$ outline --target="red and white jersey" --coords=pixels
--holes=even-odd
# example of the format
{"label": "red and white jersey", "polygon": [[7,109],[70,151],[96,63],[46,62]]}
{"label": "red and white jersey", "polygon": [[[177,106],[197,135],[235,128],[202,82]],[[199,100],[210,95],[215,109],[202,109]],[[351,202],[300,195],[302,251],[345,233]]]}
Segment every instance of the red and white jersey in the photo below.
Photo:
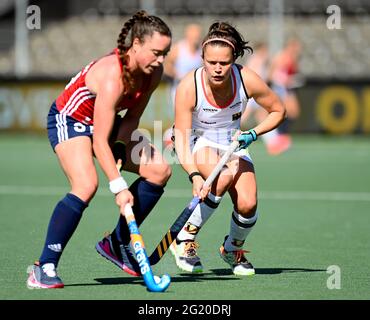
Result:
{"label": "red and white jersey", "polygon": [[85,83],[85,78],[88,71],[91,67],[97,61],[93,61],[83,69],[74,77],[70,81],[66,86],[63,92],[59,96],[56,100],[56,105],[58,110],[60,114],[64,114],[73,118],[87,125],[93,125],[93,115],[95,99],[96,95],[90,92]]}
{"label": "red and white jersey", "polygon": [[[95,104],[96,95],[89,91],[86,85],[85,80],[87,73],[90,69],[98,60],[93,61],[83,69],[74,77],[71,80],[66,86],[64,90],[56,100],[56,106],[59,112],[80,122],[87,125],[93,125],[94,106]],[[121,110],[127,109],[137,104],[138,100],[147,88],[148,82],[141,89],[133,94],[132,97],[123,97],[120,101],[120,105],[116,108],[120,111]],[[121,62],[118,55],[118,49],[116,48],[111,54],[115,54],[120,63],[121,71],[123,70]]]}

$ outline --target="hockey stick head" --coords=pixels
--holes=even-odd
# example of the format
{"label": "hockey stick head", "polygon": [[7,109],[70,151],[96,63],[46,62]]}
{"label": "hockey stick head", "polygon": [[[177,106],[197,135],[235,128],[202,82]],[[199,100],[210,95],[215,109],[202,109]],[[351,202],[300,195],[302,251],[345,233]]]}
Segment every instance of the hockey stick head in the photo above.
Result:
{"label": "hockey stick head", "polygon": [[[142,275],[145,283],[148,290],[152,292],[162,292],[167,289],[171,282],[170,276],[167,274],[163,275],[162,277],[154,276],[151,268],[149,262],[141,236],[138,234],[132,233],[131,238],[133,247],[140,269]],[[131,225],[130,231],[135,231],[135,226],[134,229]]]}
{"label": "hockey stick head", "polygon": [[169,275],[167,274],[165,274],[161,277],[156,276],[150,277],[149,275],[147,280],[146,280],[144,275],[144,280],[146,284],[148,291],[155,292],[164,292],[169,286],[171,282],[171,279]]}

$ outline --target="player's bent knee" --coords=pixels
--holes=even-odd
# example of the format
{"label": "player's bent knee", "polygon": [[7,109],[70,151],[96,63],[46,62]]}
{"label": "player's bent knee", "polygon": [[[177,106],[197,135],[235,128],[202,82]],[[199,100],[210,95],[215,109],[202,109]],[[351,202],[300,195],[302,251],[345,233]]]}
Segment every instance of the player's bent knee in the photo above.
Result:
{"label": "player's bent knee", "polygon": [[155,184],[160,185],[165,185],[171,176],[172,174],[172,170],[170,166],[166,163],[161,164],[153,166],[152,170],[150,170],[150,174],[147,178],[147,180]]}
{"label": "player's bent knee", "polygon": [[241,215],[246,218],[250,218],[254,216],[257,210],[257,201],[253,199],[244,199],[240,201],[238,201],[238,203],[237,212]]}
{"label": "player's bent knee", "polygon": [[81,199],[86,202],[89,202],[94,196],[98,188],[98,182],[92,181],[88,181],[90,182],[81,183],[73,185],[72,188],[73,193],[79,197]]}

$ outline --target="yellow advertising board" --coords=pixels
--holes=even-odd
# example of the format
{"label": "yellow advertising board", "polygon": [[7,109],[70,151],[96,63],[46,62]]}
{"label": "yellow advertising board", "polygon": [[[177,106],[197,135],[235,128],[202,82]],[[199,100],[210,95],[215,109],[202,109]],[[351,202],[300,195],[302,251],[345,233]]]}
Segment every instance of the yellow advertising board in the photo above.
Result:
{"label": "yellow advertising board", "polygon": [[[313,133],[345,134],[360,133],[370,133],[370,83],[366,82],[326,83],[322,81],[318,83],[307,82],[305,86],[300,88],[297,92],[301,108],[301,115],[292,125],[292,132]],[[57,81],[12,81],[0,82],[0,130],[45,130],[46,124],[46,117],[51,104],[63,89],[67,82]],[[174,117],[174,112],[170,97],[170,87],[168,83],[163,82],[153,94],[148,106],[140,122],[140,128],[152,131],[155,124],[160,121],[164,129],[172,125]]]}

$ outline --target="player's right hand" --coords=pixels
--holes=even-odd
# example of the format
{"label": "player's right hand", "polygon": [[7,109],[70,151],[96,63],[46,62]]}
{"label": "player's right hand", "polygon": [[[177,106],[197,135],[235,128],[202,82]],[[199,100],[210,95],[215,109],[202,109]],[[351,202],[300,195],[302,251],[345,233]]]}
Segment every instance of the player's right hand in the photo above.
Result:
{"label": "player's right hand", "polygon": [[197,175],[198,176],[194,176],[192,180],[193,180],[193,196],[197,196],[203,201],[208,194],[209,190],[210,192],[210,187],[206,188],[203,188],[204,182],[205,182],[203,178],[201,176]]}
{"label": "player's right hand", "polygon": [[124,211],[126,206],[126,204],[130,204],[130,206],[133,206],[134,202],[134,198],[131,192],[127,189],[124,190],[116,194],[116,203],[120,210],[120,212],[123,216],[124,215]]}

